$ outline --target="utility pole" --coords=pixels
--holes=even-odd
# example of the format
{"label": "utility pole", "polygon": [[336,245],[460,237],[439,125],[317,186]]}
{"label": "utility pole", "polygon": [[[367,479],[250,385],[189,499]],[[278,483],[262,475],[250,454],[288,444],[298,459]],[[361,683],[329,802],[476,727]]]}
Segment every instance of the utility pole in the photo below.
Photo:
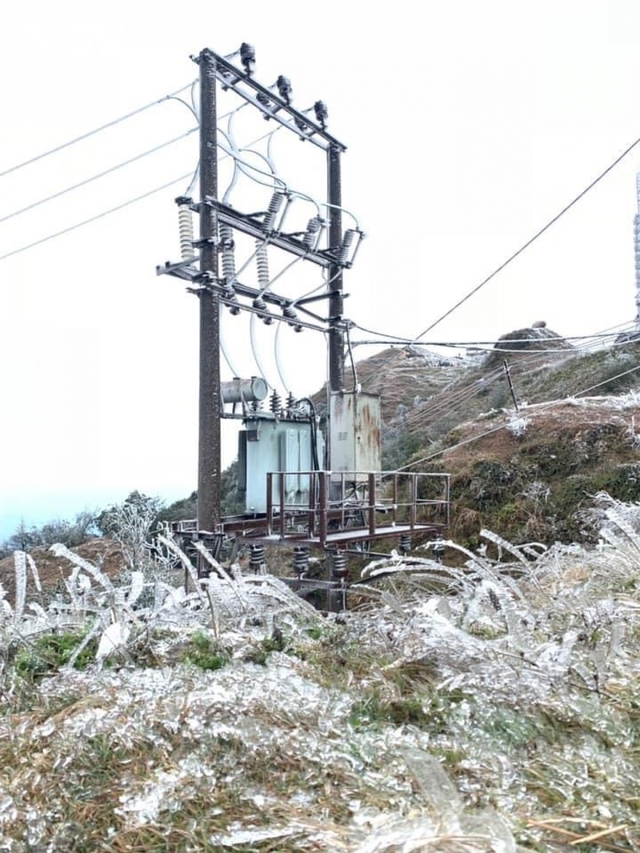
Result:
{"label": "utility pole", "polygon": [[215,289],[207,286],[218,284],[218,256],[217,249],[218,225],[215,204],[218,192],[217,149],[216,56],[206,47],[198,56],[200,88],[200,203],[199,210],[200,232],[200,269],[204,285],[199,292],[199,434],[198,469],[198,530],[216,533],[221,519],[221,422],[222,410],[220,390],[220,356],[219,352],[220,312],[219,295]]}
{"label": "utility pole", "polygon": [[[330,265],[328,271],[329,279],[329,387],[331,392],[341,392],[344,388],[344,334],[341,324],[343,312],[343,292],[342,265],[336,262]],[[327,195],[329,207],[329,248],[337,256],[342,244],[342,209],[340,148],[332,143],[327,150]]]}
{"label": "utility pole", "polygon": [[519,408],[512,379],[509,365],[506,359],[503,362],[503,366],[504,372],[508,381],[509,387],[514,405],[516,413],[519,413]]}
{"label": "utility pole", "polygon": [[[197,530],[215,544],[222,533],[221,500],[221,421],[226,416],[221,391],[220,350],[220,312],[226,304],[234,314],[246,309],[272,323],[274,319],[287,323],[298,331],[307,328],[329,333],[329,387],[333,393],[344,391],[343,269],[351,266],[363,234],[358,228],[342,233],[340,154],[347,148],[326,130],[327,108],[321,100],[314,104],[315,121],[307,110],[300,112],[291,102],[291,82],[281,74],[277,81],[277,94],[254,79],[255,50],[245,42],[239,49],[242,70],[206,47],[193,59],[199,66],[200,98],[200,200],[195,206],[186,198],[176,199],[184,214],[194,207],[199,212],[200,236],[195,242],[181,219],[181,262],[156,266],[157,275],[168,274],[195,285],[187,289],[199,296],[199,417]],[[217,111],[217,83],[224,92],[230,92],[259,111],[266,120],[322,150],[327,160],[327,214],[310,219],[306,232],[288,233],[267,218],[270,212],[277,216],[277,209],[248,214],[218,198]],[[295,300],[273,291],[270,280],[254,288],[223,269],[223,278],[219,277],[220,225],[261,243],[265,252],[268,246],[321,267],[328,282],[327,292]],[[328,298],[328,317],[317,314],[308,304]],[[200,251],[199,271],[192,262],[191,245]],[[322,230],[328,224],[327,248],[322,248]],[[233,241],[228,249],[233,266]],[[298,318],[298,310],[307,317]]]}
{"label": "utility pole", "polygon": [[636,175],[636,188],[637,210],[634,219],[635,276],[636,291],[635,296],[636,314],[635,321],[636,327],[635,332],[636,336],[640,328],[640,171]]}

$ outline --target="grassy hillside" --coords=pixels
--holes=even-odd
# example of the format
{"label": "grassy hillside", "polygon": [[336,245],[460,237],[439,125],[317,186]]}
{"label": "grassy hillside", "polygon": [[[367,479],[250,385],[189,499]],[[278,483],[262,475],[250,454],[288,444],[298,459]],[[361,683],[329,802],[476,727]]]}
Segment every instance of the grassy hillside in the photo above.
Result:
{"label": "grassy hillside", "polygon": [[[589,353],[539,352],[530,349],[508,354],[508,366],[516,398],[514,402],[503,363],[506,354],[498,349],[485,358],[439,366],[431,359],[414,353],[409,360],[422,388],[435,387],[434,373],[442,370],[441,379],[445,387],[424,398],[413,395],[414,383],[404,380],[402,361],[388,351],[377,357],[376,369],[368,385],[368,362],[361,366],[365,389],[372,390],[385,362],[387,366],[385,382],[395,389],[396,410],[388,410],[384,433],[384,467],[395,468],[411,462],[412,470],[447,471],[452,474],[454,509],[452,533],[466,545],[476,546],[480,529],[487,526],[518,543],[533,539],[549,544],[558,541],[594,542],[596,534],[586,512],[597,492],[603,489],[622,501],[640,501],[640,467],[638,460],[640,421],[640,397],[635,394],[640,377],[640,344],[629,344]],[[534,342],[547,348],[548,337]],[[528,330],[517,331],[519,341]]]}

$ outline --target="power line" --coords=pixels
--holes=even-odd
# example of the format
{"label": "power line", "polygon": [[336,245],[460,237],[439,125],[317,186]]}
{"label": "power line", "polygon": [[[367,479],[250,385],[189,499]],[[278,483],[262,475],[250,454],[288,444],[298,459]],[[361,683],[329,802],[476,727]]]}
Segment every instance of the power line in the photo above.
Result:
{"label": "power line", "polygon": [[612,377],[610,377],[594,385],[588,387],[571,395],[568,395],[567,399],[581,395],[600,387],[636,371],[640,369],[640,365],[638,365]]}
{"label": "power line", "polygon": [[[476,436],[471,437],[449,447],[443,448],[417,460],[415,460],[396,470],[400,471],[405,470],[415,465],[425,462],[449,452],[460,447],[507,428],[509,423],[497,426]],[[550,400],[536,405],[540,408],[546,408],[552,405],[564,402],[593,390],[636,371],[640,370],[640,364],[621,373],[581,390],[568,395],[560,400]]]}
{"label": "power line", "polygon": [[503,378],[504,370],[501,366],[472,384],[453,391],[445,389],[427,400],[424,405],[408,413],[406,419],[408,425],[419,421],[422,425],[429,426],[437,417],[443,419],[466,403],[484,393],[488,392],[492,385]]}
{"label": "power line", "polygon": [[80,182],[65,188],[49,196],[39,200],[0,218],[0,223],[20,215],[46,203],[84,186],[148,156],[173,144],[185,138],[198,130],[197,126],[182,134],[117,164]]}
{"label": "power line", "polygon": [[575,197],[557,214],[541,228],[505,261],[452,307],[417,336],[415,340],[418,340],[438,325],[447,317],[463,304],[517,258],[521,254],[549,229],[592,189],[630,153],[640,142],[640,136],[632,143],[603,171],[583,190]]}
{"label": "power line", "polygon": [[177,178],[138,196],[116,206],[61,230],[32,242],[19,248],[0,256],[1,261],[35,247],[58,237],[73,231],[85,225],[98,220],[106,216],[123,209],[130,205],[147,198],[152,195],[183,181],[191,176],[191,172]]}
{"label": "power line", "polygon": [[[638,137],[603,171],[592,181],[557,214],[551,219],[489,275],[454,305],[413,339],[410,344],[415,344],[426,334],[438,325],[460,307],[511,263],[549,229],[592,189],[627,156],[630,152],[640,144],[640,137]],[[393,353],[388,359],[392,359],[397,355]]]}
{"label": "power line", "polygon": [[557,338],[553,337],[527,338],[502,338],[495,340],[452,341],[421,341],[414,339],[368,328],[350,320],[351,327],[370,334],[380,336],[380,340],[358,340],[353,342],[353,346],[365,345],[374,346],[407,346],[460,348],[465,347],[496,347],[500,351],[504,351],[500,345],[507,344],[542,342],[546,340],[560,340],[578,343],[588,341],[606,340],[617,337],[621,330],[630,330],[635,329],[635,323],[625,322],[599,332],[586,335],[561,335]]}
{"label": "power line", "polygon": [[[53,234],[0,256],[0,261],[22,252],[62,235],[102,217],[122,209],[127,206],[145,198],[150,195],[187,178],[191,179],[189,188],[190,190],[198,173],[198,166],[194,174],[188,173],[180,178],[118,206],[107,211],[95,217],[90,218]],[[122,163],[111,169],[93,176],[81,183],[67,188],[47,198],[41,199],[24,209],[8,215],[5,219],[11,218],[29,209],[31,209],[81,186],[126,165],[131,162],[153,152],[166,145],[172,143],[170,141]],[[281,129],[278,128],[260,137],[251,144],[258,142]],[[196,129],[192,129],[182,136],[190,135]],[[223,154],[221,160],[226,158],[229,154]],[[179,137],[172,141],[176,141],[183,137]],[[173,97],[168,95],[166,99]],[[224,114],[221,118],[225,118]]]}
{"label": "power line", "polygon": [[[495,348],[495,352],[522,352],[522,349],[508,349],[502,344],[521,344],[542,343],[546,341],[562,340],[566,342],[597,341],[605,341],[615,339],[618,333],[600,333],[600,334],[580,336],[566,336],[538,338],[506,339],[500,339],[488,341],[431,341],[425,342],[393,337],[388,339],[372,340],[358,340],[353,342],[353,346],[399,346],[408,347],[412,346],[454,348],[474,348],[480,351],[485,351],[489,348]],[[634,328],[633,324],[627,324],[629,329]],[[553,350],[561,350],[559,346]],[[540,352],[550,350],[535,350]]]}
{"label": "power line", "polygon": [[[482,393],[486,393],[492,385],[504,377],[504,372],[501,366],[470,385],[464,386],[456,391],[449,392],[445,389],[427,400],[424,405],[417,409],[408,413],[407,418],[407,424],[427,421],[427,425],[438,417],[443,418],[449,415],[470,400]],[[519,376],[527,369],[529,364],[537,360],[540,350],[533,350],[526,356],[524,351],[519,350],[522,355],[518,362],[512,365],[512,371]],[[574,357],[581,357],[588,349],[588,343],[584,343],[572,351]],[[617,342],[609,346],[611,350],[628,345],[629,342]],[[565,350],[552,350],[551,353],[561,353]]]}
{"label": "power line", "polygon": [[114,126],[139,114],[172,98],[191,87],[192,82],[175,91],[158,99],[121,116],[68,141],[0,172],[0,178],[65,149],[100,132]]}
{"label": "power line", "polygon": [[[500,367],[491,371],[472,383],[455,389],[457,381],[450,382],[448,386],[429,398],[420,406],[407,413],[405,423],[410,426],[418,422],[427,427],[437,419],[446,418],[465,404],[481,394],[486,394],[493,385],[504,377],[504,369]],[[578,342],[576,347],[568,351],[576,357],[581,356],[592,347],[591,342],[599,338],[606,338],[617,329],[628,328],[627,323],[612,327],[594,335],[575,337]],[[520,357],[512,369],[519,375],[527,369],[529,364],[537,361],[542,350],[515,350]],[[611,349],[627,345],[629,343],[621,341],[609,344]],[[562,354],[567,350],[557,348],[549,351],[553,354]],[[504,350],[491,350],[490,352],[498,354],[509,351]],[[631,328],[636,328],[632,323]]]}

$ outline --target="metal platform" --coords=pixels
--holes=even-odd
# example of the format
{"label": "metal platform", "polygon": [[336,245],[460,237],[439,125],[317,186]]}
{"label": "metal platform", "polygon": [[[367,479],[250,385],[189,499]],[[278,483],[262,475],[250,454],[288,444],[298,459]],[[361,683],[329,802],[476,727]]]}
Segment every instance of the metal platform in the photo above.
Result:
{"label": "metal platform", "polygon": [[303,534],[291,533],[282,538],[279,534],[267,534],[248,537],[253,541],[257,541],[267,544],[280,544],[285,540],[293,545],[303,545],[323,549],[333,548],[337,546],[347,546],[365,541],[379,540],[421,533],[428,534],[441,535],[446,525],[423,525],[417,524],[413,526],[408,525],[378,526],[373,534],[363,529],[351,529],[333,533],[327,533],[323,539],[319,536],[307,536]]}
{"label": "metal platform", "polygon": [[[448,474],[392,472],[373,472],[290,471],[267,473],[267,513],[248,514],[224,518],[220,527],[224,535],[267,544],[302,545],[323,550],[348,548],[359,543],[420,534],[440,536],[450,523],[450,478]],[[176,533],[196,538],[202,537],[195,521],[184,521],[171,525]]]}
{"label": "metal platform", "polygon": [[[308,544],[322,549],[346,546],[360,542],[414,534],[419,532],[439,534],[450,524],[450,478],[448,474],[352,471],[337,472],[325,471],[305,471],[301,472],[276,472],[267,474],[267,505],[265,539],[269,541],[290,541],[297,544]],[[293,502],[291,483],[303,482],[303,493],[309,497],[306,507]]]}

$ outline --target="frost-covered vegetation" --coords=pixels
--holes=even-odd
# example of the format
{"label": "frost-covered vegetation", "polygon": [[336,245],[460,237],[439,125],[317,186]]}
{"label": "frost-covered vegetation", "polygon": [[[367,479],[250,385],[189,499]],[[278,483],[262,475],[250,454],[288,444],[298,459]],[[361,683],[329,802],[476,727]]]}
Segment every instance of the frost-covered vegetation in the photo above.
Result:
{"label": "frost-covered vegetation", "polygon": [[[639,850],[637,824],[640,784],[640,508],[600,496],[601,544],[589,551],[578,546],[516,547],[485,530],[483,556],[449,546],[467,562],[453,569],[423,556],[371,563],[349,593],[349,612],[328,616],[317,612],[271,575],[243,575],[237,566],[226,569],[212,561],[211,578],[199,582],[189,561],[166,535],[160,538],[154,564],[131,568],[115,581],[62,545],[56,550],[69,561],[63,589],[51,597],[40,587],[36,564],[24,552],[15,554],[15,596],[0,601],[0,851],[357,851],[367,853],[410,851]],[[184,570],[189,578],[188,593],[176,575]]]}

